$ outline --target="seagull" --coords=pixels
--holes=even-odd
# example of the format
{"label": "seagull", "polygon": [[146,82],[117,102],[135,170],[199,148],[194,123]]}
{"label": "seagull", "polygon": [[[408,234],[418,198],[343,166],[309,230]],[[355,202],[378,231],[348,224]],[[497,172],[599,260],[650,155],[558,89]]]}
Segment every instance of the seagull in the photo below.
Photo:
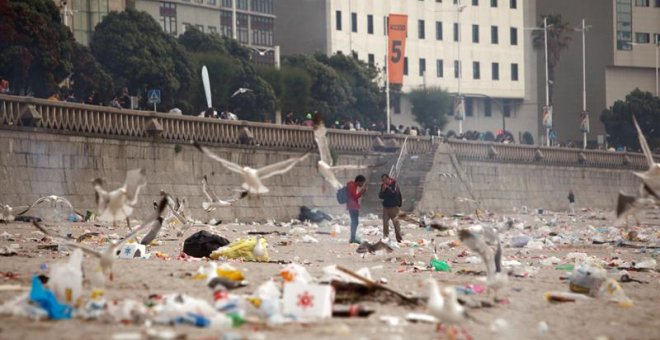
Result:
{"label": "seagull", "polygon": [[237,95],[240,94],[242,94],[248,92],[253,92],[253,90],[246,88],[240,88],[234,92],[231,96],[232,98]]}
{"label": "seagull", "polygon": [[[495,298],[497,301],[497,292],[505,286],[508,282],[508,278],[507,274],[502,272],[501,257],[502,259],[502,249],[498,234],[492,227],[485,226],[482,233],[483,238],[477,236],[469,230],[465,229],[460,230],[459,235],[460,241],[464,244],[471,250],[477,253],[481,258],[486,267],[487,278],[486,279],[486,285],[495,292]],[[493,244],[492,248],[489,244]]]}
{"label": "seagull", "polygon": [[19,206],[13,207],[4,204],[0,204],[0,221],[9,222],[14,221],[16,216],[22,215],[30,209],[30,206]]}
{"label": "seagull", "polygon": [[146,170],[138,168],[128,171],[124,185],[121,187],[109,192],[103,189],[104,179],[97,178],[92,181],[96,192],[96,202],[98,209],[98,219],[104,221],[112,221],[114,226],[115,221],[126,219],[128,224],[128,217],[133,213],[133,207],[136,203],[140,189],[146,185]]}
{"label": "seagull", "polygon": [[219,199],[213,190],[209,187],[207,177],[208,176],[204,175],[202,181],[202,190],[206,197],[207,197],[208,201],[202,202],[202,206],[205,211],[210,212],[216,209],[216,207],[223,207],[232,205],[235,202],[241,199],[246,197],[248,195],[248,191],[240,190],[237,196],[228,200],[223,200]]}
{"label": "seagull", "polygon": [[[146,237],[150,237],[154,230],[160,230],[163,219],[161,215],[167,204],[167,198],[163,197],[158,205],[158,210],[148,219],[142,225],[138,226],[122,239],[116,242],[111,243],[103,252],[98,251],[78,243],[70,241],[61,235],[50,232],[37,222],[33,222],[34,226],[46,235],[55,238],[61,239],[64,244],[68,246],[78,248],[89,255],[99,258],[99,266],[101,273],[112,281],[113,279],[113,273],[112,268],[119,248],[126,242],[134,237],[138,233],[148,228],[151,230]],[[147,238],[145,237],[143,241]]]}
{"label": "seagull", "polygon": [[[636,176],[640,178],[653,192],[660,192],[660,164],[656,163],[654,159],[650,148],[634,115],[633,116],[633,121],[636,129],[638,133],[638,139],[644,155],[649,165],[649,170],[642,172],[633,172]],[[646,192],[643,188],[640,188],[641,195],[645,197]]]}
{"label": "seagull", "polygon": [[243,178],[242,188],[249,192],[251,194],[264,194],[269,192],[268,188],[262,184],[262,180],[269,178],[276,175],[281,175],[291,170],[295,165],[308,157],[310,153],[306,153],[300,157],[295,157],[257,169],[246,166],[242,166],[224,159],[197,143],[198,142],[193,142],[194,146],[210,158],[219,162],[229,170],[241,174]]}
{"label": "seagull", "polygon": [[[62,197],[54,195],[48,195],[50,196],[45,196],[38,199],[31,205],[29,206],[28,211],[40,204],[45,203],[50,203],[54,207],[58,203],[63,203],[67,206],[77,215],[81,218],[84,218],[84,214],[77,211],[68,200]],[[26,211],[22,213],[26,213]]]}

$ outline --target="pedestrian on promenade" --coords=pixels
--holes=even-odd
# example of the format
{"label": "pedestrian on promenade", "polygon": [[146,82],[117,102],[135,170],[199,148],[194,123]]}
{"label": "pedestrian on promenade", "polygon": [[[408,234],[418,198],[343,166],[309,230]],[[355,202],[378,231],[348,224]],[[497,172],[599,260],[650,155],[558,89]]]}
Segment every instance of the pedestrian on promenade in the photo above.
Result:
{"label": "pedestrian on promenade", "polygon": [[389,221],[391,220],[394,227],[397,242],[401,242],[402,238],[400,228],[400,224],[398,219],[399,209],[402,203],[402,198],[399,186],[395,179],[390,177],[387,173],[381,176],[381,188],[379,194],[379,198],[382,199],[383,213],[382,217],[383,225],[383,238],[389,238]]}
{"label": "pedestrian on promenade", "polygon": [[349,243],[362,243],[356,236],[359,222],[359,214],[361,206],[360,203],[360,199],[367,189],[366,182],[366,178],[362,175],[357,175],[353,181],[348,182],[346,186],[347,198],[347,209],[349,212],[351,222],[351,226]]}

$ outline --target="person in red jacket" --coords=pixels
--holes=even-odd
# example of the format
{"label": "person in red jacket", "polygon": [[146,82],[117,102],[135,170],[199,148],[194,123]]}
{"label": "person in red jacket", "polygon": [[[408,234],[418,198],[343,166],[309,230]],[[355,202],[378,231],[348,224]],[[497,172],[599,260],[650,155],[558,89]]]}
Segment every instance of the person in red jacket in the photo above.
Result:
{"label": "person in red jacket", "polygon": [[359,200],[366,191],[366,178],[362,175],[356,176],[354,181],[347,182],[346,189],[348,198],[346,203],[349,213],[351,221],[351,231],[349,243],[362,243],[356,236],[357,229],[359,222],[359,218],[360,204]]}

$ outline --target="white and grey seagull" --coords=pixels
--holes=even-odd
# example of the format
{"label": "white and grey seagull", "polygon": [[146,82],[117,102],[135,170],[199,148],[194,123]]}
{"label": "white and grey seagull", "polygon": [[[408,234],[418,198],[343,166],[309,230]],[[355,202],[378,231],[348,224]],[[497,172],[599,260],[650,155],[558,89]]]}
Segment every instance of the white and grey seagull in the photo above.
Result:
{"label": "white and grey seagull", "polygon": [[497,301],[497,294],[499,290],[505,287],[508,282],[508,277],[507,273],[502,272],[502,249],[499,237],[498,232],[489,226],[484,226],[480,237],[476,235],[466,228],[459,231],[459,237],[461,242],[471,250],[477,253],[481,258],[486,268],[486,285],[495,292],[495,298]]}
{"label": "white and grey seagull", "polygon": [[212,189],[208,184],[208,180],[206,175],[204,175],[202,181],[202,190],[208,201],[202,202],[202,206],[205,211],[210,212],[216,209],[216,207],[224,207],[232,205],[235,202],[247,196],[248,192],[244,190],[240,190],[236,196],[230,199],[226,200],[219,199],[218,197]]}
{"label": "white and grey seagull", "polygon": [[194,141],[193,145],[207,156],[217,161],[230,171],[240,174],[243,178],[242,188],[249,192],[251,194],[264,194],[269,192],[269,190],[261,181],[273,176],[283,174],[289,171],[298,163],[304,160],[309,156],[309,151],[302,156],[290,158],[286,160],[275,163],[256,169],[247,166],[243,166],[224,159],[220,157],[205,147]]}
{"label": "white and grey seagull", "polygon": [[99,259],[99,263],[100,271],[112,281],[114,275],[112,269],[119,249],[123,244],[131,239],[138,233],[148,229],[148,234],[143,238],[142,242],[151,242],[160,229],[163,219],[161,215],[167,204],[167,197],[162,197],[154,214],[142,224],[135,228],[121,240],[112,243],[102,252],[93,249],[85,245],[68,240],[66,237],[49,231],[42,226],[37,222],[33,222],[35,227],[48,236],[59,239],[67,246],[78,248],[89,255]]}
{"label": "white and grey seagull", "polygon": [[103,188],[104,180],[100,178],[93,179],[93,183],[96,194],[96,201],[98,212],[98,219],[104,221],[109,221],[115,223],[116,221],[126,219],[129,224],[128,218],[132,213],[137,202],[139,192],[146,184],[146,171],[139,168],[127,171],[126,179],[123,186],[111,191],[107,191]]}

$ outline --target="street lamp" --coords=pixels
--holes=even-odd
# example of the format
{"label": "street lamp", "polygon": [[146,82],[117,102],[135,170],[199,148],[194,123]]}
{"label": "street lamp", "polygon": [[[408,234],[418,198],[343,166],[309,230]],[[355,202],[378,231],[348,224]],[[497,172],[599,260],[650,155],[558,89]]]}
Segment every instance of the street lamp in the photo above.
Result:
{"label": "street lamp", "polygon": [[264,56],[269,52],[273,52],[274,58],[274,62],[275,68],[279,70],[280,68],[280,46],[276,45],[272,47],[258,47],[250,45],[245,46],[257,52],[260,56]]}
{"label": "street lamp", "polygon": [[586,102],[586,50],[585,33],[592,26],[585,26],[585,20],[583,17],[581,28],[575,30],[582,32],[582,76],[583,80],[582,87],[583,96],[582,115],[583,115],[582,119],[586,120],[586,125],[582,126],[583,134],[583,149],[586,149],[587,145],[587,135],[589,128],[589,119],[587,111]]}
{"label": "street lamp", "polygon": [[[548,25],[547,22],[547,15],[543,21],[543,28],[537,27],[529,28],[525,28],[525,30],[537,31],[544,30],[544,39],[545,61],[545,106],[548,111],[548,114],[551,115],[551,111],[549,99],[549,84],[550,86],[548,63],[548,44],[547,31],[548,27],[552,27],[554,25]],[[550,137],[549,139],[550,131],[550,126],[546,126],[546,145],[550,147]],[[550,123],[552,123],[552,117],[550,117]]]}

